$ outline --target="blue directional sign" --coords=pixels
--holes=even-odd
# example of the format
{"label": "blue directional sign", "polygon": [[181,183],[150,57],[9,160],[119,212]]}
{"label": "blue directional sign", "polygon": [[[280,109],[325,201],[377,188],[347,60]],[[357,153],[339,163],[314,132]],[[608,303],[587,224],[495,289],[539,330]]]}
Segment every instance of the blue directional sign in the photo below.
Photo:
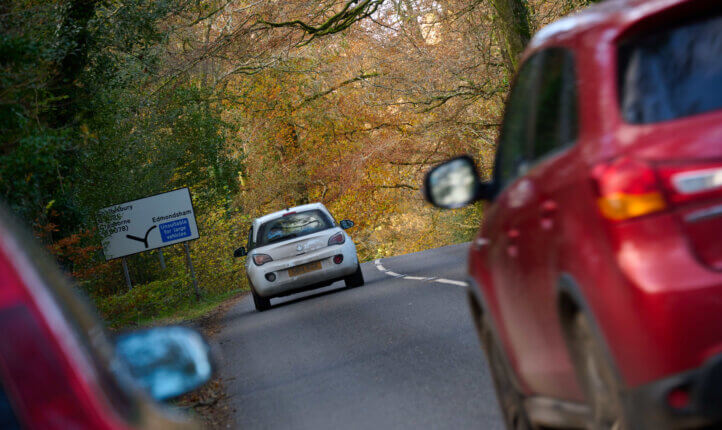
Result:
{"label": "blue directional sign", "polygon": [[180,219],[160,224],[159,226],[162,241],[165,242],[173,241],[191,236],[191,231],[189,221],[187,218]]}

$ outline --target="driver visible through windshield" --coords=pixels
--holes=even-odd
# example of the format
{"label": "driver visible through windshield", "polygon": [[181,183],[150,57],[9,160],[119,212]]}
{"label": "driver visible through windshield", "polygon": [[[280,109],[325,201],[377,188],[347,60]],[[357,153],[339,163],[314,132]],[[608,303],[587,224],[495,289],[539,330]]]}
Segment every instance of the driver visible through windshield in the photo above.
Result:
{"label": "driver visible through windshield", "polygon": [[260,226],[258,234],[258,245],[261,246],[310,234],[333,227],[333,221],[328,218],[325,214],[318,210],[312,210],[296,213],[290,213],[278,218],[268,221]]}

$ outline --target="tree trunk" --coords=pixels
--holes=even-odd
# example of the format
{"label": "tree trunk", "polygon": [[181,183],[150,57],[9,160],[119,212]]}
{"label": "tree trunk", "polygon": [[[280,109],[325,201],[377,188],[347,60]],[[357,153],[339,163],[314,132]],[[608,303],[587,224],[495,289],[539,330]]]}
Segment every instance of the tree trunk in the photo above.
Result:
{"label": "tree trunk", "polygon": [[528,5],[526,0],[490,0],[497,13],[499,34],[502,40],[505,58],[509,72],[513,74],[518,65],[518,61],[521,54],[531,38],[531,27],[529,21],[529,12]]}
{"label": "tree trunk", "polygon": [[76,111],[75,98],[78,88],[76,80],[80,75],[87,63],[87,51],[90,37],[88,29],[88,23],[95,13],[98,0],[71,0],[65,7],[63,21],[59,28],[59,43],[68,47],[62,58],[57,62],[57,70],[50,85],[58,100],[54,105],[54,111],[51,118],[51,124],[57,127],[66,125],[72,121]]}
{"label": "tree trunk", "polygon": [[296,159],[294,160],[297,170],[297,174],[295,186],[294,188],[295,194],[293,198],[293,205],[296,206],[309,203],[308,177],[305,159],[301,158],[298,158],[301,153],[299,137],[294,123],[290,121],[286,123],[290,139],[291,153]]}

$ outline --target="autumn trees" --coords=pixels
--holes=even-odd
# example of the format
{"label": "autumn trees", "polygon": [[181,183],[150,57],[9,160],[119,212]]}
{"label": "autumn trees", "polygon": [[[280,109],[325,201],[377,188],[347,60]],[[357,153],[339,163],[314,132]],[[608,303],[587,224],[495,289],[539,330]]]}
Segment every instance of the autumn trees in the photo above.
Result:
{"label": "autumn trees", "polygon": [[[4,138],[0,152],[0,197],[55,249],[68,270],[80,274],[90,294],[122,294],[122,283],[112,270],[88,270],[93,265],[105,265],[92,232],[98,208],[182,186],[191,187],[204,238],[192,247],[201,260],[201,287],[223,291],[243,283],[239,264],[231,259],[232,249],[243,242],[251,217],[307,201],[323,201],[337,217],[356,220],[355,239],[364,258],[417,250],[467,238],[478,224],[479,208],[443,214],[424,206],[418,190],[422,173],[433,164],[463,151],[474,155],[487,175],[493,162],[496,132],[503,110],[503,102],[520,53],[532,34],[544,24],[587,4],[588,0],[312,0],[108,0],[15,0],[0,6],[0,129]],[[134,257],[133,276],[141,283],[185,276],[168,251],[174,273],[160,272],[155,255]]]}

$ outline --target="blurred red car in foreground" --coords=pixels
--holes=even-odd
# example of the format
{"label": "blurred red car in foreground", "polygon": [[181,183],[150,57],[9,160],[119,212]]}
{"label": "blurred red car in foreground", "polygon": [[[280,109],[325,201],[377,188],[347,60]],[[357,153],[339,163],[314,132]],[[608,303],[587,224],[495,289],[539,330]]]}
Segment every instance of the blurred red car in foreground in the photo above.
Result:
{"label": "blurred red car in foreground", "polygon": [[489,201],[479,236],[472,242],[469,260],[472,311],[495,378],[498,395],[509,427],[526,428],[537,425],[640,429],[720,427],[722,416],[722,6],[719,1],[646,0],[622,1],[609,0],[539,31],[525,54],[507,103],[492,182],[480,182],[471,158],[457,158],[433,169],[426,178],[427,199],[441,207],[458,207],[478,199]]}
{"label": "blurred red car in foreground", "polygon": [[119,336],[113,344],[106,338],[102,325],[76,294],[56,267],[28,236],[15,225],[4,209],[0,206],[0,429],[167,429],[196,427],[183,414],[155,402],[176,396],[199,386],[210,378],[211,372],[207,346],[197,332],[181,327],[156,328]]}

